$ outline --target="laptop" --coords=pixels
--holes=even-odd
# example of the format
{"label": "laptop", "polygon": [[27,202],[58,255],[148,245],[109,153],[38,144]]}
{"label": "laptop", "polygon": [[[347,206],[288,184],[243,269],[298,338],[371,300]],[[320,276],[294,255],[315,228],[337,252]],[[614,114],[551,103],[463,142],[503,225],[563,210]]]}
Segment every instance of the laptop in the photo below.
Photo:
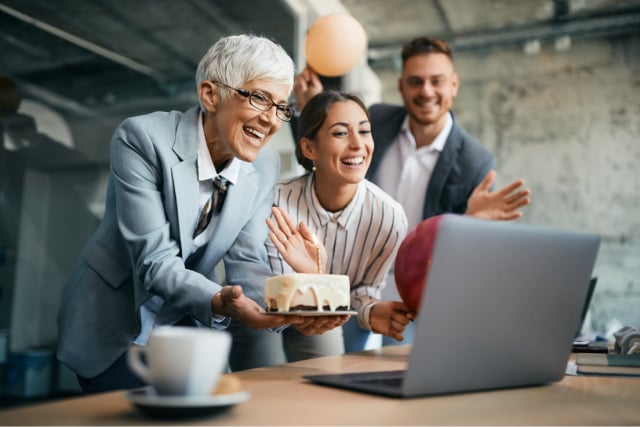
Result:
{"label": "laptop", "polygon": [[572,352],[577,353],[609,353],[609,347],[608,340],[601,338],[597,335],[591,339],[588,335],[582,335],[582,331],[590,305],[597,282],[597,277],[590,278],[591,279],[585,303],[583,307],[581,318],[581,323],[575,335],[572,348]]}
{"label": "laptop", "polygon": [[576,341],[581,335],[582,331],[590,305],[597,281],[597,277],[592,277],[589,283],[589,287],[587,293],[585,301],[581,314],[581,321],[578,329],[575,335]]}
{"label": "laptop", "polygon": [[308,375],[303,378],[317,384],[395,397],[412,397],[539,385],[557,381],[563,378],[576,330],[579,326],[600,241],[600,236],[508,222],[490,221],[455,215],[445,215],[439,226],[430,269],[423,294],[407,370],[398,371]]}

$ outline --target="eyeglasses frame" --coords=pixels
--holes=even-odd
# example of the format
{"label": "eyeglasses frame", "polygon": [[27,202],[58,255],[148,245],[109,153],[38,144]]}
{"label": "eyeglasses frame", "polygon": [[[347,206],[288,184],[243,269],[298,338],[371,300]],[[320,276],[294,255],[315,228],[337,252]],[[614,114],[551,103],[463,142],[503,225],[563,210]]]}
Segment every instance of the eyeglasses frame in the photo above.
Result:
{"label": "eyeglasses frame", "polygon": [[[259,91],[250,91],[245,89],[233,87],[218,81],[211,81],[214,83],[236,92],[240,95],[249,100],[249,104],[256,109],[262,111],[269,111],[271,108],[276,107],[276,117],[282,121],[288,122],[293,118],[294,112],[293,108],[287,104],[276,104],[266,93]],[[257,95],[272,103],[268,108],[264,109],[265,106],[257,105],[253,102],[255,95]],[[290,115],[285,114],[286,111],[290,112]]]}

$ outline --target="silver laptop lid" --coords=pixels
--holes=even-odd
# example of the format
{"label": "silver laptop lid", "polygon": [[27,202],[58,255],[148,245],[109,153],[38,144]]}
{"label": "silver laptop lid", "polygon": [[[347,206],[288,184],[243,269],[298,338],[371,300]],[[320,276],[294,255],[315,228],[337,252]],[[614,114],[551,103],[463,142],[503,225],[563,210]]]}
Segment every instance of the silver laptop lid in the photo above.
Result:
{"label": "silver laptop lid", "polygon": [[403,395],[411,396],[523,386],[548,383],[562,378],[586,297],[592,272],[600,242],[600,236],[544,228],[510,222],[495,222],[447,214],[441,221],[436,240],[431,266],[422,298],[415,339],[403,388]]}

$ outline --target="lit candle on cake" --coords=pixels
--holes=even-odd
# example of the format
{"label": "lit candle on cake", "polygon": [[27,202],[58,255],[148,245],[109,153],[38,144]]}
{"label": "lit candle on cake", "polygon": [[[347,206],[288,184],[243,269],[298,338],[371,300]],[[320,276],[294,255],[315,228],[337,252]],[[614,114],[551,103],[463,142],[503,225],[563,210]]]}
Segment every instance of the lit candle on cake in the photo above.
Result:
{"label": "lit candle on cake", "polygon": [[312,237],[313,242],[316,248],[317,268],[317,273],[320,274],[322,273],[321,262],[320,248],[318,240],[315,234],[313,234]]}

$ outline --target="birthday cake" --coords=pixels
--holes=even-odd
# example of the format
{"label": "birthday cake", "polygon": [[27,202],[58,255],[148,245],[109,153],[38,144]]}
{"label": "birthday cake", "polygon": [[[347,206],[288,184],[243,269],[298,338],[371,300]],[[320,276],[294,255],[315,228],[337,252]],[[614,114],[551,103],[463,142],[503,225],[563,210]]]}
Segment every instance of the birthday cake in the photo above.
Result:
{"label": "birthday cake", "polygon": [[286,274],[272,277],[265,280],[265,295],[266,311],[271,312],[314,311],[327,312],[348,311],[350,306],[350,284],[349,277],[345,275],[325,274]]}

